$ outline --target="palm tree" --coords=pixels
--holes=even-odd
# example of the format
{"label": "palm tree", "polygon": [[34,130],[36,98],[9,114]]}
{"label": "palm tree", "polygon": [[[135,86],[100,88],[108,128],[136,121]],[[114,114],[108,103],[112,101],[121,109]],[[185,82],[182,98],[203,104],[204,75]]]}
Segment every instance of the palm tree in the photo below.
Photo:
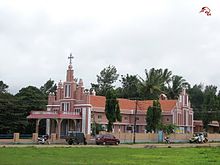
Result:
{"label": "palm tree", "polygon": [[163,93],[164,93],[165,85],[170,81],[170,77],[172,73],[173,72],[168,71],[168,69],[165,69],[164,71],[161,69],[157,69],[151,68],[148,73],[147,69],[145,69],[145,72],[146,77],[145,81],[144,79],[140,77],[140,81],[141,80],[139,91],[140,90],[141,97],[145,99],[158,99],[160,94]]}
{"label": "palm tree", "polygon": [[184,80],[182,76],[174,75],[173,75],[171,79],[170,83],[168,83],[168,92],[167,92],[170,99],[177,99],[181,91],[183,86],[188,84],[185,79]]}

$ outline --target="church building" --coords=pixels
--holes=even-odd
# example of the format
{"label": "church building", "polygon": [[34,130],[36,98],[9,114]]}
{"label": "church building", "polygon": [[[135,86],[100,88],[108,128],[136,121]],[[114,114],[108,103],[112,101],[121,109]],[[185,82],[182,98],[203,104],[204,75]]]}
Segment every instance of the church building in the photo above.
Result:
{"label": "church building", "polygon": [[[37,110],[31,111],[30,115],[26,118],[36,120],[36,132],[38,133],[39,122],[43,119],[46,120],[46,134],[51,135],[52,133],[56,133],[58,138],[62,136],[67,134],[68,131],[78,131],[83,132],[86,134],[91,134],[91,126],[93,122],[100,123],[105,130],[108,121],[105,115],[105,96],[96,96],[95,92],[89,93],[89,91],[84,89],[83,81],[81,78],[77,83],[74,77],[74,72],[72,64],[72,59],[73,57],[70,53],[70,60],[66,74],[66,80],[63,82],[59,81],[57,89],[56,94],[50,93],[48,97],[48,104],[46,110]],[[189,100],[188,94],[186,93],[186,89],[183,89],[179,96],[179,100],[167,100],[166,95],[161,95],[159,102],[160,102],[162,111],[162,123],[167,124],[174,124],[178,127],[176,131],[178,133],[193,133],[193,112]],[[138,101],[120,98],[118,99],[122,117],[122,122],[114,122],[113,132],[131,132],[134,127],[135,112],[136,114],[136,132],[143,133],[145,132],[146,120],[145,121],[147,108],[153,105],[153,100],[148,100]]]}

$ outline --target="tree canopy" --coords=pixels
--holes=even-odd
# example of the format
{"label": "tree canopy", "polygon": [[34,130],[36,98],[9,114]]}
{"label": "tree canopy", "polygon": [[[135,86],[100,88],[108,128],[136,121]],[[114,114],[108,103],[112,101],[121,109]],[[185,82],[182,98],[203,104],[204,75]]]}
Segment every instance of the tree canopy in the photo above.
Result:
{"label": "tree canopy", "polygon": [[141,82],[140,85],[140,89],[139,87],[140,94],[143,99],[151,99],[149,100],[159,99],[159,95],[162,93],[165,93],[166,86],[170,81],[170,77],[172,73],[171,71],[168,71],[168,69],[158,69],[152,68],[148,71],[146,68],[145,71],[146,78],[144,79],[140,77]]}
{"label": "tree canopy", "polygon": [[105,96],[107,91],[113,89],[114,87],[113,82],[114,84],[117,80],[119,76],[119,74],[117,74],[117,70],[115,66],[110,66],[109,64],[109,66],[103,69],[100,73],[100,75],[97,75],[97,84],[95,84],[91,83],[92,89],[94,89],[96,91],[97,95],[100,95]]}
{"label": "tree canopy", "polygon": [[[137,75],[132,75],[126,74],[128,75],[122,75],[121,78],[122,87],[120,92],[119,95],[120,97],[125,98],[137,98],[139,97],[139,93],[138,89],[140,84],[140,80],[138,79]],[[118,91],[118,88],[117,89]]]}
{"label": "tree canopy", "polygon": [[0,93],[6,93],[7,91],[8,85],[6,84],[2,81],[0,81]]}
{"label": "tree canopy", "polygon": [[184,80],[182,76],[175,75],[174,74],[171,78],[170,82],[168,84],[168,88],[167,93],[169,98],[172,99],[178,99],[178,98],[183,86],[188,85],[188,84],[185,79]]}
{"label": "tree canopy", "polygon": [[153,106],[148,107],[146,115],[146,122],[147,124],[146,128],[147,132],[152,132],[153,130],[155,133],[158,129],[159,127],[160,129],[161,121],[162,112],[161,110],[161,106],[158,100],[154,100],[153,102]]}
{"label": "tree canopy", "polygon": [[27,119],[27,117],[30,113],[31,110],[41,110],[46,108],[47,101],[44,94],[37,88],[33,86],[29,86],[24,88],[23,88],[15,95],[13,95],[4,91],[4,92],[0,93],[0,133],[11,133],[15,132],[26,133],[33,133],[35,130],[35,121],[31,121]]}
{"label": "tree canopy", "polygon": [[27,125],[28,123],[26,118],[26,114],[22,111],[20,111],[19,107],[19,103],[16,98],[16,97],[8,93],[0,93],[0,133],[10,133],[19,132],[24,133]]}
{"label": "tree canopy", "polygon": [[56,93],[57,87],[55,83],[54,84],[54,80],[49,79],[44,85],[40,87],[40,91],[46,96],[46,99],[48,97],[49,93]]}
{"label": "tree canopy", "polygon": [[[204,87],[202,86],[204,85],[198,84],[200,85],[195,85],[191,88],[189,90],[189,94],[193,110],[194,110],[194,119],[197,120],[202,120],[204,128],[207,132],[210,122],[215,120],[216,121],[220,121],[220,106],[219,102],[220,98],[218,94],[217,96],[217,87],[213,85],[208,85]],[[219,129],[220,131],[220,126]]]}
{"label": "tree canopy", "polygon": [[105,111],[106,117],[108,120],[107,130],[108,132],[112,132],[112,127],[114,122],[119,121],[120,123],[122,119],[120,111],[119,103],[116,97],[115,91],[113,90],[108,90],[106,94],[106,98]]}

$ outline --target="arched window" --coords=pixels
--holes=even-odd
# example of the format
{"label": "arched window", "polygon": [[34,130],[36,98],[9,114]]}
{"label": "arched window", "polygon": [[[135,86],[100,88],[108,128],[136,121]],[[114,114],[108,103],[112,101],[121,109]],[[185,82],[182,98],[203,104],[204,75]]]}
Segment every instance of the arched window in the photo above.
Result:
{"label": "arched window", "polygon": [[70,84],[65,84],[65,91],[64,93],[65,95],[64,94],[65,98],[69,98],[70,96]]}

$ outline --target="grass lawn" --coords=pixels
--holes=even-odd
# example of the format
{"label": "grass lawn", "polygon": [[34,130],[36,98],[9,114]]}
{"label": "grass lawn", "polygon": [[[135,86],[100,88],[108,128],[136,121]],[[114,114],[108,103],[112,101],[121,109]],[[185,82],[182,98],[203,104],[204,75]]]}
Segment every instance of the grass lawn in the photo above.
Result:
{"label": "grass lawn", "polygon": [[22,165],[47,165],[51,164],[55,165],[70,164],[93,164],[97,165],[116,164],[124,164],[122,165],[132,164],[136,165],[137,164],[157,164],[174,165],[181,164],[179,165],[187,164],[187,165],[191,164],[195,165],[220,164],[220,148],[154,148],[150,149],[144,148],[126,148],[104,147],[97,147],[86,148],[82,147],[72,148],[42,148],[29,147],[25,148],[0,148],[0,164],[3,165],[11,164]]}

